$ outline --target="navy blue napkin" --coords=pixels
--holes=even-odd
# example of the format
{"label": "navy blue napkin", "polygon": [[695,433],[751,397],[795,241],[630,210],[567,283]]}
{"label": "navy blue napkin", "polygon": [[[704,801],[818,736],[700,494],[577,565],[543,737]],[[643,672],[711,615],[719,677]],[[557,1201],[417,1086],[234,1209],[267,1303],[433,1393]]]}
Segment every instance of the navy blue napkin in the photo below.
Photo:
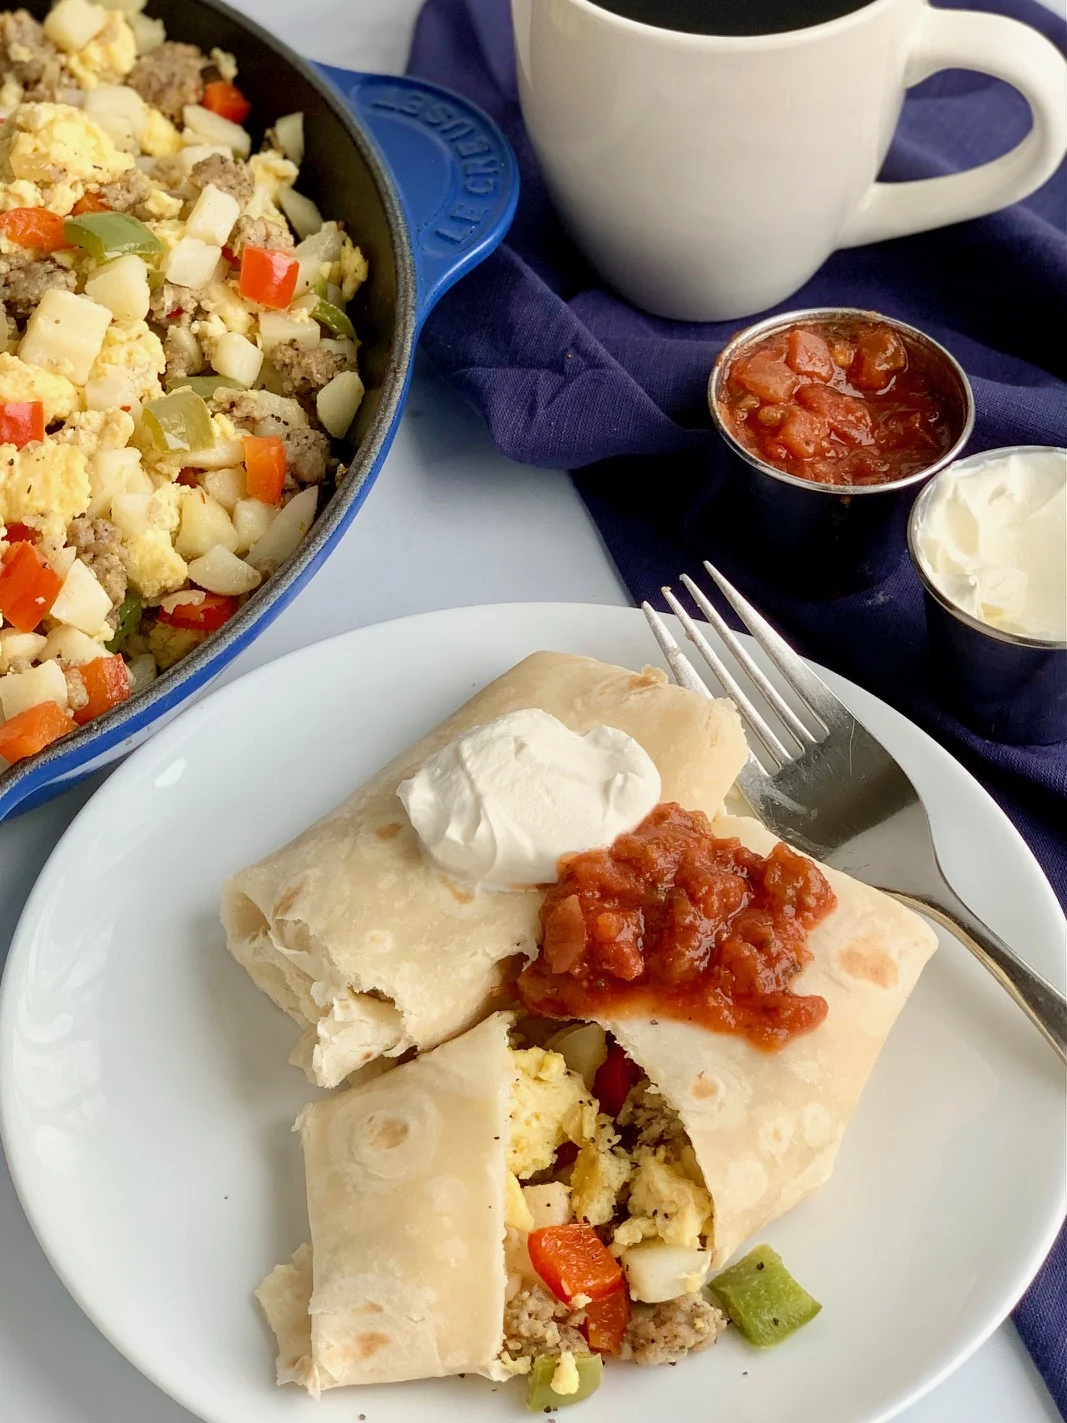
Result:
{"label": "navy blue napkin", "polygon": [[[921,591],[906,559],[874,590],[830,601],[805,601],[762,582],[759,567],[740,565],[715,526],[714,501],[725,452],[711,429],[705,394],[708,371],[728,336],[747,322],[685,324],[644,315],[607,290],[570,242],[554,215],[524,129],[517,97],[508,0],[427,0],[416,27],[409,69],[474,99],[502,125],[518,152],[524,190],[515,223],[503,248],[447,295],[427,324],[422,344],[437,368],[483,416],[498,447],[517,461],[573,470],[578,487],[634,599],[659,602],[659,586],[700,569],[698,548],[714,559],[805,653],[860,683],[907,714],[968,766],[1004,807],[1037,856],[1063,904],[1067,904],[1067,748],[1004,747],[974,735],[945,711],[931,689]],[[781,310],[835,303],[879,310],[924,328],[956,354],[972,379],[978,408],[972,451],[1019,443],[1067,445],[1067,183],[1062,170],[1026,202],[984,219],[919,236],[836,254]],[[1030,124],[1027,103],[1009,86],[975,73],[949,70],[912,90],[882,176],[887,180],[929,177],[995,158],[1022,137]],[[1067,1419],[1067,1235],[1062,1235],[1052,1257],[1016,1311],[1015,1323]],[[1067,26],[1034,0],[948,0],[952,8],[993,9],[1025,21],[1067,50]]]}

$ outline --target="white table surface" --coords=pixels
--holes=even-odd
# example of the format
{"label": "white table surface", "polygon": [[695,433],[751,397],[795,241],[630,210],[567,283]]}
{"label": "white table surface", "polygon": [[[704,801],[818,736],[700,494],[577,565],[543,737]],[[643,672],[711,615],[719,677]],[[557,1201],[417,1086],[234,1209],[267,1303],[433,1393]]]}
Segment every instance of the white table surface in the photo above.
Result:
{"label": "white table surface", "polygon": [[[516,466],[496,453],[478,419],[421,367],[395,444],[365,507],[326,567],[223,680],[308,642],[351,628],[421,611],[476,603],[543,599],[624,604],[631,601],[566,475]],[[0,1162],[0,1418],[6,1423],[191,1423],[192,1416],[151,1385],[98,1334],[53,1274],[21,1210],[5,1166]],[[391,72],[402,70],[418,0],[236,0],[245,10],[309,56],[361,69]],[[1003,1326],[959,1372],[902,1417],[905,1423],[1058,1423],[1057,1412],[1011,1325]],[[31,884],[60,835],[103,777],[98,777],[49,805],[0,827],[0,954],[2,959]]]}

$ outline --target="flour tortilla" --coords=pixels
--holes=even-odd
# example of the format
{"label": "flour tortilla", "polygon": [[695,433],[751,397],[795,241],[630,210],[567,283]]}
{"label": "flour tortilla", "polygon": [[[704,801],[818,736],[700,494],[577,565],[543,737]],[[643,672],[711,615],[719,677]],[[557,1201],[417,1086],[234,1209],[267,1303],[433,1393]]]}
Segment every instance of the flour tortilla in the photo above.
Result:
{"label": "flour tortilla", "polygon": [[513,1015],[498,1012],[466,1034],[374,1080],[306,1108],[298,1122],[304,1153],[312,1242],[298,1250],[291,1264],[277,1266],[256,1292],[278,1341],[278,1383],[298,1382],[315,1395],[334,1386],[394,1382],[474,1372],[489,1375],[502,1346],[506,1280],[504,1255],[506,1154],[513,1071],[507,1042]]}
{"label": "flour tortilla", "polygon": [[[837,907],[806,938],[814,958],[792,984],[794,992],[821,995],[830,1006],[826,1019],[812,1032],[795,1037],[780,1051],[767,1054],[742,1037],[711,1032],[697,1026],[667,1019],[603,1021],[679,1114],[695,1150],[713,1203],[712,1265],[723,1266],[739,1246],[768,1223],[819,1189],[830,1177],[842,1137],[882,1045],[938,942],[933,931],[922,919],[889,897],[832,869],[821,866],[837,897]],[[757,821],[721,816],[713,826],[718,836],[738,836],[747,847],[766,855],[778,840]]]}
{"label": "flour tortilla", "polygon": [[224,888],[222,914],[230,950],[262,990],[309,1032],[296,1054],[317,1084],[331,1088],[373,1060],[434,1047],[484,1018],[520,956],[535,957],[540,891],[469,894],[449,881],[425,858],[396,794],[397,785],[460,733],[518,708],[541,707],[580,734],[602,723],[632,734],[656,763],[662,779],[662,798],[714,816],[747,755],[741,723],[731,702],[708,700],[670,684],[657,669],[636,673],[581,657],[541,651],[503,675],[287,847],[233,877]]}

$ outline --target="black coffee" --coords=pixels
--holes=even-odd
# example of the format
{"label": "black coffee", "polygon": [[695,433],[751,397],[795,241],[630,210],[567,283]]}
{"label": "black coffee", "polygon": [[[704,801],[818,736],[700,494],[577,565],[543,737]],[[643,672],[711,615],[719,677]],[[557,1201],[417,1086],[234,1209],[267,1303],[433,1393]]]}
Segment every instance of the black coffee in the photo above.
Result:
{"label": "black coffee", "polygon": [[696,34],[731,36],[758,35],[796,30],[818,25],[864,7],[870,0],[593,0],[602,8],[626,18],[655,27]]}

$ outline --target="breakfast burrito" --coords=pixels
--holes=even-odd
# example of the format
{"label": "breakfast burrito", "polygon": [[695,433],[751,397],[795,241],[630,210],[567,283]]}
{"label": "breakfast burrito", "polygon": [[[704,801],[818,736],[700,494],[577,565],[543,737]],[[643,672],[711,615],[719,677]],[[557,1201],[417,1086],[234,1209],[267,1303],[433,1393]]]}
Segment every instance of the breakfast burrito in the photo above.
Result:
{"label": "breakfast burrito", "polygon": [[482,1019],[519,964],[535,955],[542,885],[555,879],[558,856],[603,846],[633,827],[662,799],[715,815],[747,755],[743,733],[732,703],[706,699],[671,684],[654,668],[637,673],[576,656],[545,652],[532,655],[490,685],[291,844],[232,877],[223,891],[223,918],[230,950],[259,986],[304,1029],[301,1064],[317,1084],[331,1088],[369,1063],[433,1047]]}
{"label": "breakfast burrito", "polygon": [[312,1241],[266,1279],[257,1293],[278,1339],[278,1379],[311,1389],[473,1372],[497,1379],[527,1373],[532,1407],[576,1400],[595,1388],[608,1355],[644,1364],[674,1363],[713,1342],[729,1318],[751,1338],[769,1343],[810,1319],[819,1308],[763,1246],[746,1307],[742,1264],[713,1277],[743,1242],[828,1180],[843,1132],[886,1037],[937,943],[924,922],[889,898],[789,849],[757,823],[662,804],[609,847],[565,858],[539,909],[539,952],[517,981],[523,1009],[496,1013],[476,1028],[379,1078],[307,1108],[301,1118]]}

